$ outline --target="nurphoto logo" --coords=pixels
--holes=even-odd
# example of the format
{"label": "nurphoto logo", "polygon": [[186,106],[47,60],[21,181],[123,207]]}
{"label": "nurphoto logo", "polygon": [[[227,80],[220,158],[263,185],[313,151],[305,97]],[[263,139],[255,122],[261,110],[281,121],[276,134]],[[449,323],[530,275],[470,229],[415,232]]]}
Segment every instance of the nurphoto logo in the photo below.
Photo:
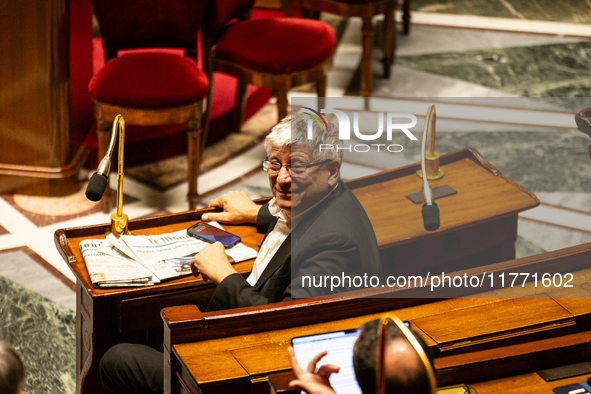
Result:
{"label": "nurphoto logo", "polygon": [[[409,129],[413,128],[417,123],[417,119],[413,114],[407,113],[386,113],[380,112],[377,114],[378,120],[378,128],[376,132],[372,134],[362,134],[359,128],[359,112],[353,112],[353,132],[356,138],[363,141],[374,141],[380,139],[385,129],[387,141],[392,141],[394,132],[402,131],[411,141],[418,141]],[[325,118],[320,114],[334,114],[338,120],[339,140],[344,141],[351,140],[351,122],[348,115],[344,111],[333,109],[321,109],[320,113],[308,107],[303,107],[313,113],[303,112],[311,117],[308,121],[307,137],[310,141],[313,137],[313,122],[316,121],[322,130],[328,130],[327,124]],[[337,146],[330,144],[320,144],[319,150],[343,150],[359,152],[369,152],[373,147],[379,152],[381,147],[390,152],[402,152],[403,146],[399,144],[375,144],[356,144],[343,147]],[[384,118],[386,118],[386,127],[384,127]],[[405,122],[399,122],[404,119],[408,120]]]}

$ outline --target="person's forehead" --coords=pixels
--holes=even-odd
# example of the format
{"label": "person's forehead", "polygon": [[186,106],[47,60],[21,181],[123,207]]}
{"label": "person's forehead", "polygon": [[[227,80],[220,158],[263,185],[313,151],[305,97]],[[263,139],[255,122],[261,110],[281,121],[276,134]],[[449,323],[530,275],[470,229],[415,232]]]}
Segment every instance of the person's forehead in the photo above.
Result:
{"label": "person's forehead", "polygon": [[308,147],[304,146],[290,146],[286,147],[280,146],[273,146],[269,157],[283,157],[281,158],[288,157],[286,158],[293,157],[310,158]]}

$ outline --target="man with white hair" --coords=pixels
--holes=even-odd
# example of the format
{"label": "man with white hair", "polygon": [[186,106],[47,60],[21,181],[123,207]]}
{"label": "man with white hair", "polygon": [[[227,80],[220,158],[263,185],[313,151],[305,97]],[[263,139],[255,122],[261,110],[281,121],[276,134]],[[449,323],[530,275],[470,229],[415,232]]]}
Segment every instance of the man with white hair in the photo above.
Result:
{"label": "man with white hair", "polygon": [[[223,208],[223,212],[205,214],[202,220],[214,220],[224,223],[256,223],[259,230],[267,232],[250,276],[246,279],[236,272],[229,262],[220,243],[210,245],[192,259],[193,274],[201,273],[218,285],[209,304],[208,311],[264,304],[294,299],[326,295],[362,287],[369,287],[367,278],[376,276],[381,279],[381,262],[374,231],[362,206],[339,177],[343,151],[335,148],[341,145],[336,127],[329,122],[324,130],[313,120],[312,139],[308,139],[309,115],[296,114],[285,118],[275,126],[265,141],[267,156],[262,167],[267,171],[274,199],[262,206],[255,204],[244,192],[230,192],[210,202],[210,206]],[[366,278],[361,286],[353,278]],[[334,148],[320,150],[320,146]]]}
{"label": "man with white hair", "polygon": [[[203,214],[203,221],[215,220],[221,223],[256,223],[257,230],[266,233],[251,273],[247,280],[232,267],[220,242],[209,245],[196,255],[191,264],[194,276],[200,274],[217,285],[209,304],[208,311],[259,305],[300,298],[328,295],[332,293],[361,288],[351,280],[331,289],[331,281],[315,287],[319,280],[329,276],[348,277],[381,277],[381,260],[373,228],[362,206],[340,178],[342,150],[320,150],[321,144],[339,145],[338,132],[335,126],[329,123],[325,131],[313,121],[313,138],[308,141],[308,115],[296,114],[284,119],[275,126],[264,142],[267,157],[263,162],[263,168],[268,175],[273,198],[267,205],[257,205],[243,192],[229,192],[211,201],[210,206],[222,208],[222,212]],[[100,370],[105,393],[161,393],[163,389],[163,354],[145,345],[119,344],[111,348],[101,359]],[[310,282],[302,281],[303,277],[310,277]]]}

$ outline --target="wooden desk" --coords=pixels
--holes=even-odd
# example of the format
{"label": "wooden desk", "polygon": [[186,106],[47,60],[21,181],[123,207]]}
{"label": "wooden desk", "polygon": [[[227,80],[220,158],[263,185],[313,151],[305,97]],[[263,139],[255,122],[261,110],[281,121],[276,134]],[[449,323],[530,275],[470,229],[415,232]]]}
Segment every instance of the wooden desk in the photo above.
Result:
{"label": "wooden desk", "polygon": [[[388,311],[395,313],[401,319],[410,321],[413,329],[417,330],[437,356],[435,363],[439,370],[439,385],[482,382],[478,387],[492,387],[499,382],[485,382],[514,375],[529,374],[542,369],[578,362],[591,360],[591,267],[576,272],[573,292],[586,298],[563,298],[561,291],[540,290],[531,283],[519,291],[536,297],[532,298],[498,298],[502,295],[514,297],[515,292],[500,290],[480,295],[486,298],[468,298],[452,299]],[[237,336],[173,345],[174,364],[180,368],[174,372],[173,378],[178,380],[182,392],[207,394],[221,392],[244,393],[270,393],[269,378],[290,369],[287,352],[291,337],[357,327],[363,323],[380,317],[383,313],[372,313],[344,319]],[[573,263],[572,267],[579,267],[582,258],[588,267],[591,255],[591,243],[584,246],[563,250],[563,254],[571,254],[568,260]],[[537,260],[541,269],[548,269],[548,260],[558,261],[563,259],[555,255],[545,255]],[[567,383],[555,382],[553,386],[538,381],[534,384],[556,387]],[[522,259],[514,262],[513,267],[526,261]],[[557,269],[566,261],[562,261],[553,268]]]}
{"label": "wooden desk", "polygon": [[348,185],[364,207],[374,228],[380,249],[385,274],[407,275],[411,274],[425,276],[428,271],[443,270],[447,272],[514,259],[518,213],[539,206],[539,200],[531,193],[504,176],[475,150],[466,149],[441,156],[441,168],[445,174],[440,180],[430,181],[432,189],[446,184],[456,190],[457,194],[435,200],[440,210],[441,228],[430,233],[424,229],[421,211],[423,204],[414,204],[405,196],[422,191],[422,180],[414,173],[421,167],[416,164],[350,181]]}
{"label": "wooden desk", "polygon": [[[468,149],[442,156],[441,163],[446,175],[440,180],[432,183],[433,187],[446,184],[454,188],[458,194],[436,200],[441,212],[441,228],[433,232],[424,231],[421,213],[421,204],[413,204],[405,195],[421,191],[421,180],[415,174],[418,164],[413,165],[348,182],[349,186],[364,206],[373,225],[381,252],[386,275],[409,273],[423,275],[432,267],[446,272],[513,259],[515,255],[514,245],[517,235],[517,213],[540,204],[537,198],[502,175],[475,151]],[[157,347],[162,345],[162,323],[158,314],[161,308],[176,305],[191,304],[189,316],[198,316],[205,309],[214,287],[197,279],[185,278],[163,283],[149,288],[102,290],[92,287],[78,247],[80,240],[88,238],[103,238],[107,225],[58,230],[55,235],[57,247],[77,278],[77,392],[93,391],[98,383],[98,361],[109,347],[121,341],[146,341],[145,335],[131,335],[140,330],[151,330],[147,341]],[[162,233],[186,228],[201,217],[202,210],[130,222],[130,228],[135,234]],[[166,335],[165,351],[170,351],[170,344],[194,339],[194,326],[173,323],[179,330]],[[233,330],[265,330],[256,324],[258,309],[248,324],[237,327],[232,321],[233,313],[217,314]],[[228,227],[254,245],[263,238],[250,226]],[[362,302],[355,309],[346,303],[340,308],[341,317],[363,314],[372,306]],[[398,308],[426,301],[397,299],[393,301]],[[316,314],[309,316],[317,321],[336,314]],[[246,274],[251,268],[250,263],[243,263],[237,268]]]}
{"label": "wooden desk", "polygon": [[540,393],[553,393],[552,389],[558,387],[587,381],[591,374],[584,375],[547,382],[536,373],[530,373],[504,378],[472,384],[469,387],[476,389],[479,394],[497,394],[501,392],[505,394]]}
{"label": "wooden desk", "polygon": [[[77,279],[76,338],[76,360],[77,392],[97,392],[101,386],[98,370],[98,364],[103,354],[114,344],[125,341],[147,343],[157,348],[162,346],[162,324],[160,313],[162,308],[174,305],[194,304],[205,310],[215,286],[191,275],[158,284],[154,286],[122,289],[100,289],[93,287],[78,246],[81,240],[91,238],[102,239],[109,226],[105,225],[65,229],[56,231],[55,240],[58,249],[71,268]],[[159,234],[185,229],[200,220],[202,213],[212,211],[211,208],[179,214],[129,221],[129,229],[136,235]],[[262,241],[263,234],[259,234],[254,226],[248,225],[233,226],[225,225],[226,229],[242,237],[243,243],[258,250],[257,244]],[[235,264],[236,269],[245,275],[249,273],[252,267],[253,260]]]}

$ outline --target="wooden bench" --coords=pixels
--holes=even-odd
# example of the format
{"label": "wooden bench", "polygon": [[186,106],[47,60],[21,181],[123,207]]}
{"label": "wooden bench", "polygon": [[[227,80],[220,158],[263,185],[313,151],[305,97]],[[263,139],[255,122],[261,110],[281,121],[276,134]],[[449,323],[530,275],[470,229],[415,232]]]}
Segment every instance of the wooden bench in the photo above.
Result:
{"label": "wooden bench", "polygon": [[[521,273],[574,274],[573,289],[549,289],[530,281],[522,287],[494,289],[488,283],[466,295],[473,298],[455,298],[430,302],[410,298],[374,299],[360,295],[329,300],[293,301],[258,307],[244,308],[217,313],[202,313],[193,307],[174,307],[164,309],[162,313],[166,328],[165,349],[169,363],[165,380],[165,393],[198,392],[269,393],[269,380],[288,381],[272,376],[290,370],[286,349],[292,337],[356,327],[387,312],[395,312],[401,319],[410,321],[413,328],[418,331],[436,354],[440,385],[478,382],[534,372],[538,370],[591,359],[591,243],[497,264],[466,271],[468,275],[492,273],[497,277],[502,274]],[[401,297],[416,289],[391,289]]]}

